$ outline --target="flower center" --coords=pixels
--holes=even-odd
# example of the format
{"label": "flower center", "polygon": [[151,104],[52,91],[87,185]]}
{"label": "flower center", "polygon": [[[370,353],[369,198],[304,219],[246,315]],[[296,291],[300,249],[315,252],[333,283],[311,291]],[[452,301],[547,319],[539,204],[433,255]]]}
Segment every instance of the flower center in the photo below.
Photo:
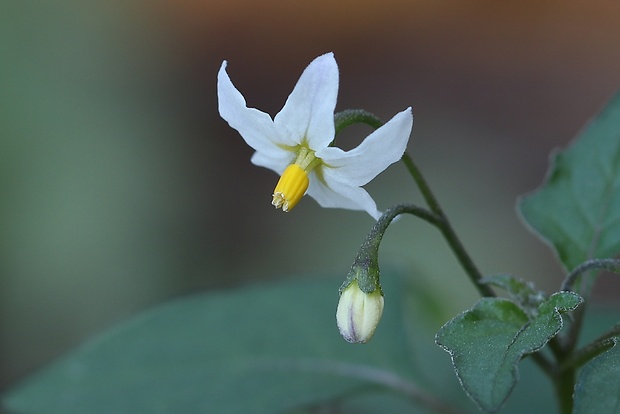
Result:
{"label": "flower center", "polygon": [[288,212],[297,204],[305,193],[309,185],[309,180],[308,173],[322,162],[315,156],[315,152],[304,146],[300,146],[295,162],[287,167],[280,178],[274,190],[272,204],[277,208],[281,207],[283,211]]}

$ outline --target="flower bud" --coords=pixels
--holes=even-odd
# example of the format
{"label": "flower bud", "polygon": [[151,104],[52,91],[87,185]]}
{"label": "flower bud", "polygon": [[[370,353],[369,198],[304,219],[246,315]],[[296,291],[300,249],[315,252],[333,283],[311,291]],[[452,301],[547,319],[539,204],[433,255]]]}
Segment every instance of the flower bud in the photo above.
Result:
{"label": "flower bud", "polygon": [[384,304],[384,299],[381,290],[378,288],[369,293],[363,292],[360,288],[357,280],[353,280],[341,293],[336,314],[337,325],[341,334],[345,340],[351,343],[367,343],[372,337],[382,315]]}

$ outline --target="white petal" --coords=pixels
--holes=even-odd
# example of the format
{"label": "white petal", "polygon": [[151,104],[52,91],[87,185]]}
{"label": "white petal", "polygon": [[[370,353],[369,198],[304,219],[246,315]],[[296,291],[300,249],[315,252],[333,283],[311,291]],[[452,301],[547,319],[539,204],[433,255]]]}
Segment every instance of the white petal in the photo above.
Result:
{"label": "white petal", "polygon": [[310,177],[310,183],[307,194],[316,200],[320,206],[330,208],[340,208],[354,210],[362,210],[367,212],[376,220],[382,215],[377,209],[376,204],[366,190],[360,187],[352,186],[337,181],[332,179],[328,175],[322,174],[322,180],[313,170]]}
{"label": "white petal", "polygon": [[241,93],[235,88],[225,70],[227,62],[225,60],[222,64],[218,74],[218,101],[220,114],[229,124],[233,128],[239,132],[247,144],[258,152],[263,153],[269,157],[280,157],[285,150],[277,145],[295,145],[274,124],[269,115],[256,109],[247,107],[245,100]]}
{"label": "white petal", "polygon": [[317,149],[327,147],[334,137],[335,132],[334,121],[334,113],[337,97],[339,79],[337,65],[332,53],[327,53],[313,60],[304,71],[280,112],[276,115],[274,122],[278,127],[285,126],[290,131],[292,139],[299,143],[305,138],[310,148],[316,151]]}
{"label": "white petal", "polygon": [[270,169],[275,172],[279,175],[282,175],[287,166],[294,162],[295,158],[295,154],[284,151],[282,151],[278,157],[270,156],[264,152],[260,152],[256,151],[251,158],[251,162],[255,165],[263,167]]}
{"label": "white petal", "polygon": [[388,122],[368,136],[359,146],[347,152],[335,147],[329,147],[317,151],[316,156],[322,159],[328,166],[333,178],[339,181],[355,186],[365,185],[390,165],[401,158],[406,148],[413,124],[413,117],[410,107],[396,115]]}

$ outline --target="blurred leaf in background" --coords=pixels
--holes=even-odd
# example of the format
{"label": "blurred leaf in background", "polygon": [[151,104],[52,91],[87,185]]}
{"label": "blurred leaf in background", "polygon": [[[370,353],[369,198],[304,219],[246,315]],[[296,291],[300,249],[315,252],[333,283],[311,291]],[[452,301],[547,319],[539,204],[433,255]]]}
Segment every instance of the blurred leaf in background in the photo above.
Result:
{"label": "blurred leaf in background", "polygon": [[[445,353],[433,344],[433,333],[436,327],[433,316],[446,310],[441,299],[419,285],[409,285],[400,273],[388,270],[383,273],[383,285],[386,296],[386,311],[374,338],[364,346],[347,344],[340,336],[335,325],[335,307],[338,287],[333,278],[309,277],[313,281],[290,282],[264,286],[250,286],[234,291],[196,295],[164,305],[138,316],[97,338],[9,392],[4,399],[7,407],[18,412],[41,413],[100,413],[123,412],[139,413],[200,412],[228,413],[321,412],[333,410],[344,413],[375,413],[437,412],[428,408],[429,393],[439,397],[462,413],[475,412],[475,408],[462,391],[450,368],[450,362]],[[509,403],[506,412],[517,413],[533,402],[539,403],[538,407],[550,407],[552,393],[539,392],[547,388],[537,376],[525,369],[523,385],[517,387],[529,398]]]}
{"label": "blurred leaf in background", "polygon": [[576,140],[563,151],[554,153],[545,183],[534,192],[521,199],[519,206],[521,214],[534,233],[550,244],[567,270],[571,270],[587,260],[614,257],[620,250],[620,127],[620,93],[617,93],[605,107],[586,127]]}

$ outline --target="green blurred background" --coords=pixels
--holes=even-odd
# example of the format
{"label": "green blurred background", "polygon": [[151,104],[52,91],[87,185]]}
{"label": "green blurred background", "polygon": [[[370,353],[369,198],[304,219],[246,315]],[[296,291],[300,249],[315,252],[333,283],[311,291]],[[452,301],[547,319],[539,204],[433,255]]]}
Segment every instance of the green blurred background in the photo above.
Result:
{"label": "green blurred background", "polygon": [[[314,57],[333,50],[342,73],[338,109],[363,107],[385,119],[411,105],[416,119],[409,152],[419,164],[484,273],[510,272],[535,281],[546,290],[557,289],[563,275],[551,252],[522,226],[514,210],[516,197],[537,187],[543,179],[550,149],[565,145],[620,85],[620,2],[599,0],[459,1],[248,1],[0,1],[0,388],[12,383],[96,333],[144,309],[182,294],[319,273],[344,276],[372,221],[365,213],[321,209],[308,197],[290,215],[274,210],[269,201],[277,176],[248,162],[252,152],[217,114],[216,73],[223,59],[229,60],[229,74],[250,105],[275,115],[304,68]],[[382,245],[381,263],[403,269],[431,291],[445,290],[446,301],[458,313],[477,298],[440,237],[424,223],[405,217],[389,230]],[[380,207],[421,200],[402,165],[395,165],[367,187]],[[345,133],[344,146],[353,147],[370,130],[355,126]],[[617,295],[611,284],[597,294],[599,301],[612,301]]]}

